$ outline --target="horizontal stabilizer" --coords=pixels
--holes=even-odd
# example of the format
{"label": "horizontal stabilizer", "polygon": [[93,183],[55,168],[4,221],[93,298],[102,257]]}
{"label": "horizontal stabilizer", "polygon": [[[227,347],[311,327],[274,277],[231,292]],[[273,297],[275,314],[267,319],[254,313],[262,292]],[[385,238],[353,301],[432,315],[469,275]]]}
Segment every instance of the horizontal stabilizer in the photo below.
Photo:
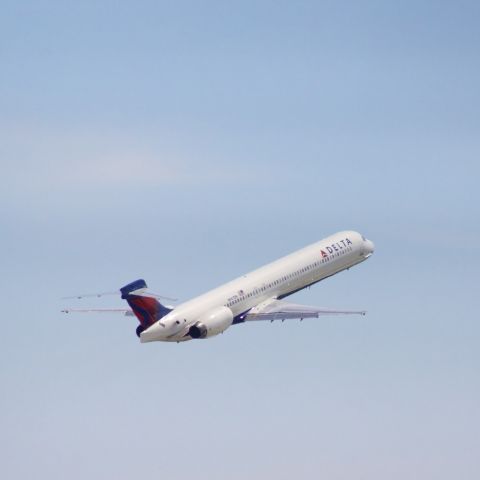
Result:
{"label": "horizontal stabilizer", "polygon": [[159,299],[172,301],[174,302],[178,300],[178,299],[160,295],[151,291],[147,288],[140,288],[142,289],[135,290],[130,292],[130,295],[142,296],[145,297]]}
{"label": "horizontal stabilizer", "polygon": [[124,296],[128,294],[159,299],[167,300],[175,303],[178,299],[156,293],[147,288],[147,286],[144,280],[140,279],[124,287],[119,290],[95,293],[90,293],[61,297],[62,300],[78,299],[91,298],[100,298],[106,296],[115,296],[120,295],[124,298]]}
{"label": "horizontal stabilizer", "polygon": [[73,309],[68,308],[61,311],[63,313],[120,313],[126,316],[134,316],[134,312],[130,309],[118,308],[83,308],[85,309],[71,308]]}
{"label": "horizontal stabilizer", "polygon": [[92,293],[75,295],[62,297],[60,298],[63,300],[75,299],[92,298],[97,297],[95,298],[100,298],[104,296],[108,296],[117,295],[119,294],[119,291],[110,291],[112,292],[108,292]]}

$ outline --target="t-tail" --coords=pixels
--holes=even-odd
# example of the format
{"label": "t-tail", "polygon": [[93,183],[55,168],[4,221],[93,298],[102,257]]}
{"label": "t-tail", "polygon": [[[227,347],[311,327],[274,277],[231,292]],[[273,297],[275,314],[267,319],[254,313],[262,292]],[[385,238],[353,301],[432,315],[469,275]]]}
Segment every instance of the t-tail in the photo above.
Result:
{"label": "t-tail", "polygon": [[173,310],[161,304],[157,299],[155,295],[149,294],[145,280],[139,279],[125,286],[120,289],[121,294],[121,298],[126,300],[140,323],[136,330],[136,334],[140,337],[141,332],[147,328]]}

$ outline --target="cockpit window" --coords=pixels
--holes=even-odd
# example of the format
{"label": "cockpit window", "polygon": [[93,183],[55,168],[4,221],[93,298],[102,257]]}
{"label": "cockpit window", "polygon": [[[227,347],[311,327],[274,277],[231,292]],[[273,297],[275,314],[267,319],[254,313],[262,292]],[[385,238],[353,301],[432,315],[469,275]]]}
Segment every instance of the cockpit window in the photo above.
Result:
{"label": "cockpit window", "polygon": [[362,239],[363,241],[367,241],[367,240],[362,234]]}

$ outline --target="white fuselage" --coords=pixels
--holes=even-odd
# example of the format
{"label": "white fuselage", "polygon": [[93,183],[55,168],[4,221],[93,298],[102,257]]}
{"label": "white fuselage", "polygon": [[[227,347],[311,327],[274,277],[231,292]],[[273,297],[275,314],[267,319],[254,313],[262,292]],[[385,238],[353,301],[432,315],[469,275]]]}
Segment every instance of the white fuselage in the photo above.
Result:
{"label": "white fuselage", "polygon": [[251,272],[180,305],[167,315],[141,333],[141,342],[160,341],[178,342],[191,339],[186,334],[199,318],[216,308],[223,306],[231,310],[235,323],[242,322],[242,316],[252,309],[266,302],[284,297],[366,260],[373,253],[373,243],[355,231],[343,231],[335,234]]}

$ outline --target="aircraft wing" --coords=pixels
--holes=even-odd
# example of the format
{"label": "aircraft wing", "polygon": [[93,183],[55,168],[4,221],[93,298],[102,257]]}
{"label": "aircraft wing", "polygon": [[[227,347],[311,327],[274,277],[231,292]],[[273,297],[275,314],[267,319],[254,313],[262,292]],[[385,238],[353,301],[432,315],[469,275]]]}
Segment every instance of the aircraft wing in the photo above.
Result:
{"label": "aircraft wing", "polygon": [[315,318],[324,315],[344,315],[352,314],[365,315],[366,311],[348,310],[338,310],[291,303],[279,300],[273,300],[260,305],[251,309],[244,318],[244,321],[263,321],[267,320],[271,321],[278,320],[294,319]]}
{"label": "aircraft wing", "polygon": [[63,313],[120,313],[126,316],[134,316],[134,312],[130,309],[120,308],[81,308],[83,309],[75,308],[68,308],[61,311]]}

